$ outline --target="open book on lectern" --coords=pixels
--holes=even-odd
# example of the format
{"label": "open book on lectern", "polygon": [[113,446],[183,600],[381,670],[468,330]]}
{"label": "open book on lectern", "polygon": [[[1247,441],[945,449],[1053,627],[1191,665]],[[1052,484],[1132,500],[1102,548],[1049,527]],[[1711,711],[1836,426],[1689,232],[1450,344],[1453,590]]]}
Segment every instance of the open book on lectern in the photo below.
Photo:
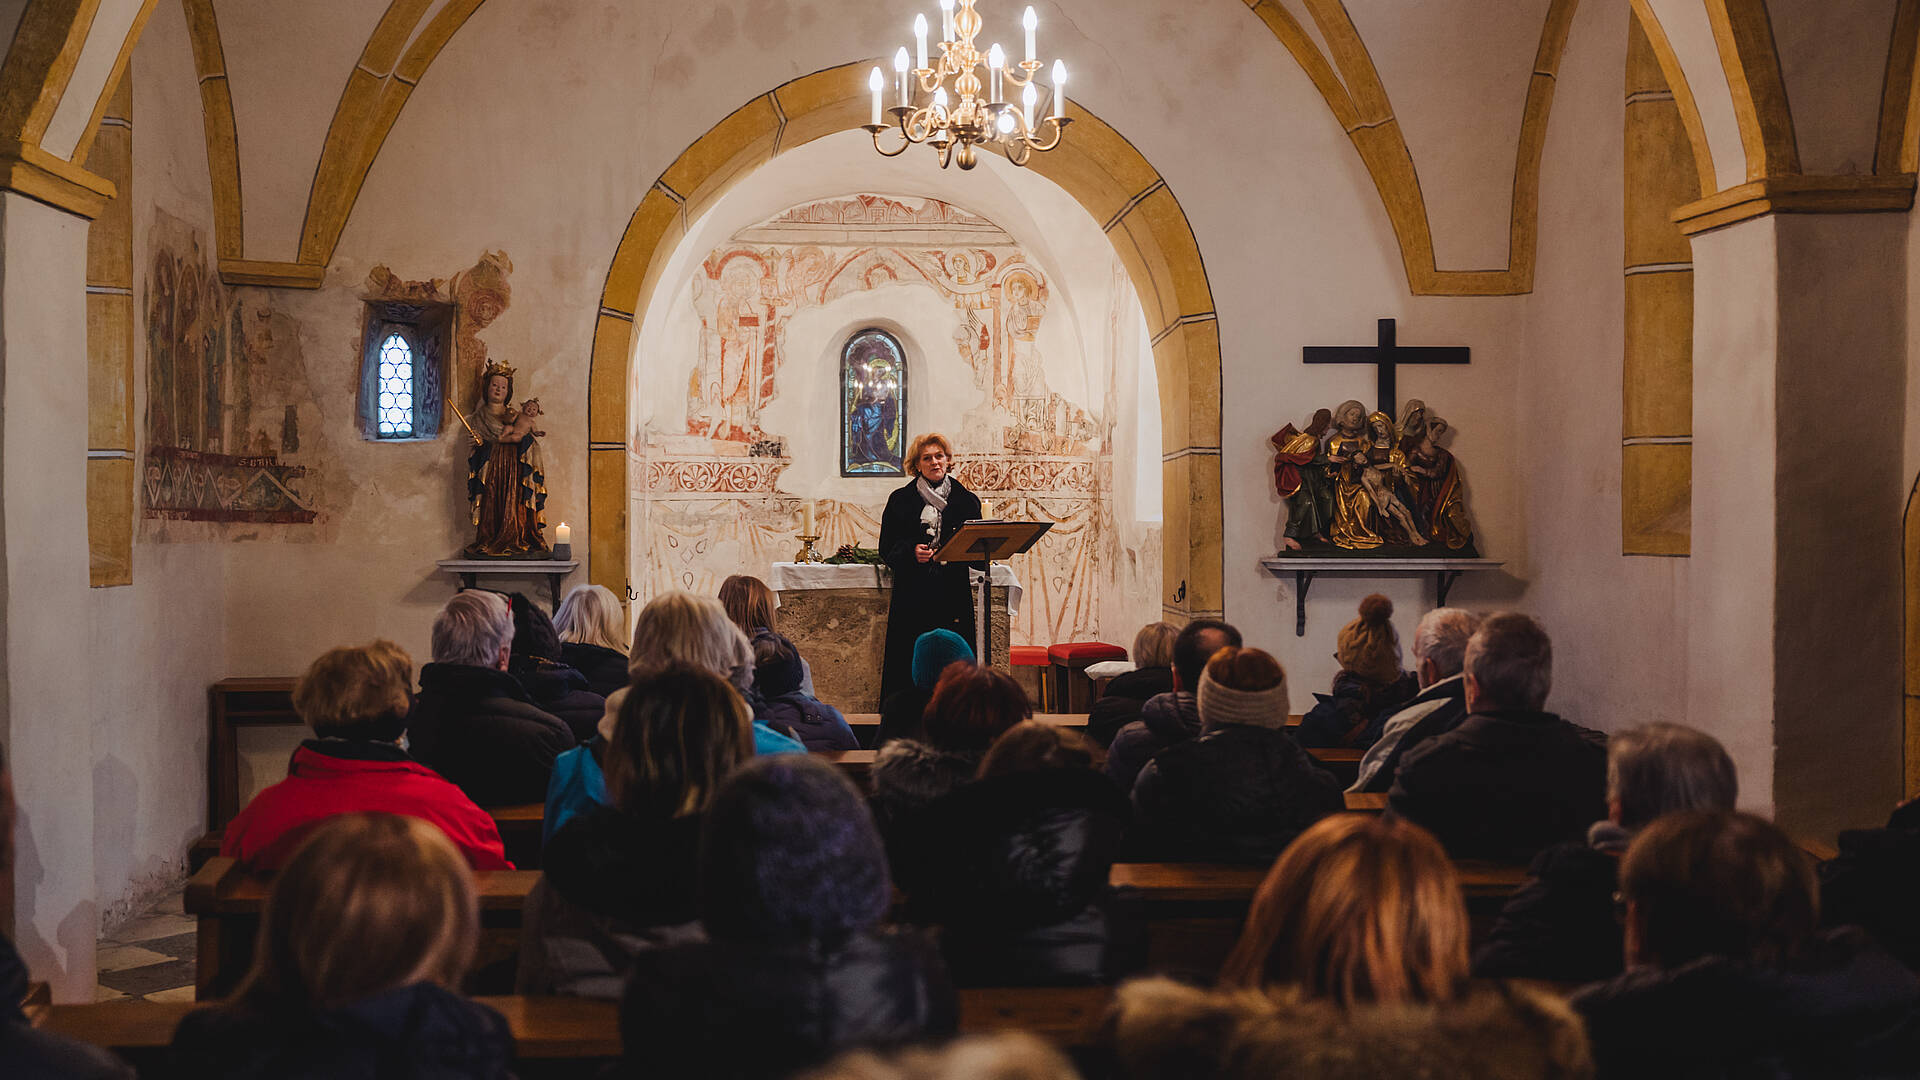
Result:
{"label": "open book on lectern", "polygon": [[965,523],[934,555],[934,559],[945,562],[1001,561],[1028,550],[1053,526],[1051,522],[1004,520],[976,520]]}

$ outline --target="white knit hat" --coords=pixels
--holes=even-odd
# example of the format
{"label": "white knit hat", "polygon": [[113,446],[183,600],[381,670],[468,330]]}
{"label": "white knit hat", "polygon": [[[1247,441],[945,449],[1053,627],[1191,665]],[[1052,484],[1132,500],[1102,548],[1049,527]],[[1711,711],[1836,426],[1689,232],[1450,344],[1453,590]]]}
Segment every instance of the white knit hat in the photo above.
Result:
{"label": "white knit hat", "polygon": [[1252,691],[1229,688],[1214,680],[1210,673],[1203,673],[1197,689],[1197,704],[1203,729],[1211,729],[1228,723],[1271,728],[1284,728],[1290,712],[1290,701],[1286,677],[1283,670],[1279,683],[1267,689]]}

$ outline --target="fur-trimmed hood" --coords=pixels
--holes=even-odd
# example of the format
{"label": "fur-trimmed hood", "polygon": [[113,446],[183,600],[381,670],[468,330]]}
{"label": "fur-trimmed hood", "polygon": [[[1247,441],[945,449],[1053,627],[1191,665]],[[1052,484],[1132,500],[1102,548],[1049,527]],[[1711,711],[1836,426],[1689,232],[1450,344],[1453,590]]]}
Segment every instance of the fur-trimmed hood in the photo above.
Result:
{"label": "fur-trimmed hood", "polygon": [[1306,999],[1290,991],[1208,991],[1153,977],[1121,986],[1102,1035],[1102,1049],[1112,1055],[1116,1076],[1132,1080],[1250,1080],[1281,1076],[1296,1080],[1353,1080],[1416,1075],[1427,1080],[1553,1080],[1591,1077],[1593,1068],[1579,1018],[1560,1000],[1506,983],[1476,983],[1462,999],[1443,1006],[1369,1006],[1344,1009],[1332,1001]]}

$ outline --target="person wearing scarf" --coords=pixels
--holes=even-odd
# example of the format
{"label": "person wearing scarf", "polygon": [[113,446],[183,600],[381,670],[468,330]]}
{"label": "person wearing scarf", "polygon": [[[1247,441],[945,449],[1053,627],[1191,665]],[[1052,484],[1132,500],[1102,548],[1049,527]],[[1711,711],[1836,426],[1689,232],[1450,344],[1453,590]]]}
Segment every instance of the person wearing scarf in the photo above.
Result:
{"label": "person wearing scarf", "polygon": [[941,563],[932,556],[965,522],[981,518],[981,501],[952,475],[952,449],[948,438],[938,433],[925,433],[914,440],[904,464],[912,480],[892,493],[884,510],[879,540],[880,553],[893,574],[880,700],[913,685],[912,662],[914,643],[924,633],[937,629],[949,629],[971,642],[975,635],[974,602],[966,563]]}

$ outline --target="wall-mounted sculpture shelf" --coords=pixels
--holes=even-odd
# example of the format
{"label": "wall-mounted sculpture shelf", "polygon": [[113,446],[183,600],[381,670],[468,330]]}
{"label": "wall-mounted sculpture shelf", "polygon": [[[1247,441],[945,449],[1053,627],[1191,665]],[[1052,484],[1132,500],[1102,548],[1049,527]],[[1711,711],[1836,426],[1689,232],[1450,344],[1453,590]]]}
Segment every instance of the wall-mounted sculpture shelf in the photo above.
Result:
{"label": "wall-mounted sculpture shelf", "polygon": [[581,564],[576,560],[550,560],[479,559],[475,560],[442,560],[436,564],[441,571],[457,575],[460,581],[460,591],[477,587],[477,580],[480,575],[521,576],[537,576],[546,578],[553,609],[557,610],[561,597],[561,588],[566,576]]}
{"label": "wall-mounted sculpture shelf", "polygon": [[1445,606],[1450,589],[1461,574],[1471,571],[1493,570],[1505,565],[1502,561],[1487,559],[1326,557],[1281,555],[1262,559],[1261,566],[1277,576],[1293,575],[1296,587],[1296,635],[1304,637],[1306,625],[1306,597],[1312,581],[1318,573],[1335,573],[1382,576],[1391,574],[1432,573],[1437,575],[1437,606]]}

